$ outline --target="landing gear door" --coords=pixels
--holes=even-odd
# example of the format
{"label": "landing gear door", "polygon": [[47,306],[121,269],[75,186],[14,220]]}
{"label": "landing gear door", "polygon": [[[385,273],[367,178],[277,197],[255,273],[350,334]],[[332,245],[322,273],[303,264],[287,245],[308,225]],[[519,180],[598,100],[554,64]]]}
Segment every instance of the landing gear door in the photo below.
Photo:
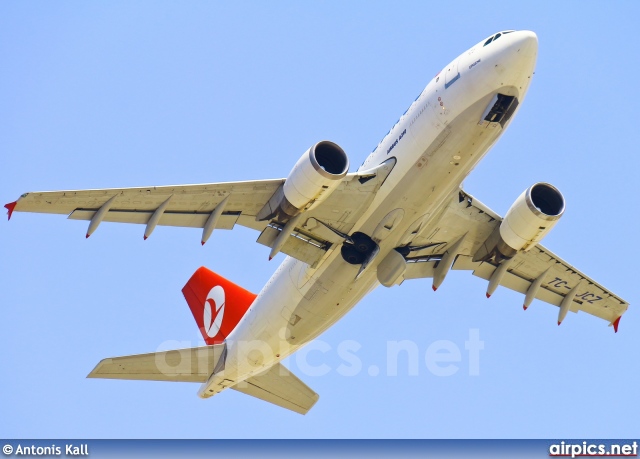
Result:
{"label": "landing gear door", "polygon": [[493,96],[486,108],[478,124],[483,125],[488,123],[489,126],[494,127],[498,124],[504,128],[506,123],[507,123],[515,112],[519,104],[517,97],[498,93]]}

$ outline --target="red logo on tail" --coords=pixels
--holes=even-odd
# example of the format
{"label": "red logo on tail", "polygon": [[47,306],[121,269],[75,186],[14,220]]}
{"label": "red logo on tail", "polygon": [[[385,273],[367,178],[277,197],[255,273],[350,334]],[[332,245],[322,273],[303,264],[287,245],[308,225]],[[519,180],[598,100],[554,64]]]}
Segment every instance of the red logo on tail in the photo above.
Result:
{"label": "red logo on tail", "polygon": [[238,324],[257,296],[211,271],[204,267],[200,267],[189,280],[182,291],[205,341],[208,345],[222,343]]}

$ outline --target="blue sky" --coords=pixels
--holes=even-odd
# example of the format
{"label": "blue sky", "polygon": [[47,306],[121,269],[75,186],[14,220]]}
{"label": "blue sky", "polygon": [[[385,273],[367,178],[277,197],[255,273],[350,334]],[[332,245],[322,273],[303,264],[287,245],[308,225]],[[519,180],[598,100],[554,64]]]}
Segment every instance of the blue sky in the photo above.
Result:
{"label": "blue sky", "polygon": [[[300,376],[320,394],[320,401],[305,418],[230,390],[205,402],[196,396],[197,384],[86,380],[85,376],[101,358],[200,344],[200,336],[180,289],[196,268],[204,265],[257,293],[283,257],[267,262],[268,249],[257,244],[251,230],[217,231],[203,249],[198,230],[160,227],[143,243],[143,226],[104,224],[85,241],[86,222],[67,221],[61,216],[16,214],[10,223],[0,221],[2,309],[0,408],[4,415],[0,437],[45,438],[522,438],[639,437],[640,416],[637,295],[639,123],[637,2],[299,2],[234,2],[231,6],[210,2],[3,2],[0,6],[0,197],[9,203],[26,191],[181,184],[284,177],[307,147],[323,138],[343,146],[355,169],[429,81],[447,63],[484,37],[504,29],[531,29],[539,35],[539,54],[535,78],[524,104],[505,135],[468,178],[463,187],[502,215],[525,188],[537,181],[549,181],[563,191],[569,208],[544,244],[631,303],[617,335],[601,321],[584,314],[570,314],[560,328],[556,324],[557,308],[538,302],[523,313],[521,295],[500,288],[490,300],[485,299],[486,282],[463,272],[452,272],[436,294],[428,281],[410,281],[388,290],[380,287],[320,338],[327,352],[308,352],[308,363],[332,368],[325,376]],[[410,375],[401,360],[397,376],[368,375],[369,365],[385,366],[388,341],[414,341],[421,355],[417,375]],[[441,377],[428,369],[423,357],[443,339],[462,351],[455,374]],[[358,343],[363,370],[353,377],[339,374],[339,346],[347,339]],[[465,342],[475,328],[484,344],[477,377],[470,374]]]}

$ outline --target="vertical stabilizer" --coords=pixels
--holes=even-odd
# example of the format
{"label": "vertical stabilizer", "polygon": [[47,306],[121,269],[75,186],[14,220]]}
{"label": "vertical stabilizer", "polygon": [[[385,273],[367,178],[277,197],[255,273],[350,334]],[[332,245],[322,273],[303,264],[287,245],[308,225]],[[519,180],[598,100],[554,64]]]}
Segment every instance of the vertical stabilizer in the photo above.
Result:
{"label": "vertical stabilizer", "polygon": [[206,343],[210,345],[222,343],[238,324],[255,299],[256,295],[231,282],[206,268],[201,266],[193,275],[182,290],[184,296]]}

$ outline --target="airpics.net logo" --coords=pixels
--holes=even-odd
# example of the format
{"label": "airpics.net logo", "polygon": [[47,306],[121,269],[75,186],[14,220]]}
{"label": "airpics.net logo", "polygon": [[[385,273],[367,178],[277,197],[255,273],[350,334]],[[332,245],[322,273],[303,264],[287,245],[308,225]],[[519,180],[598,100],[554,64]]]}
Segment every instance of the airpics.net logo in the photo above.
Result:
{"label": "airpics.net logo", "polygon": [[612,443],[608,444],[600,443],[595,443],[584,441],[581,443],[574,443],[562,441],[560,443],[549,445],[549,457],[569,457],[573,458],[580,457],[638,457],[638,445],[636,441],[628,443]]}
{"label": "airpics.net logo", "polygon": [[204,304],[203,319],[204,328],[207,335],[208,336],[213,338],[218,334],[221,326],[224,315],[225,303],[225,292],[222,286],[215,286],[210,291]]}

